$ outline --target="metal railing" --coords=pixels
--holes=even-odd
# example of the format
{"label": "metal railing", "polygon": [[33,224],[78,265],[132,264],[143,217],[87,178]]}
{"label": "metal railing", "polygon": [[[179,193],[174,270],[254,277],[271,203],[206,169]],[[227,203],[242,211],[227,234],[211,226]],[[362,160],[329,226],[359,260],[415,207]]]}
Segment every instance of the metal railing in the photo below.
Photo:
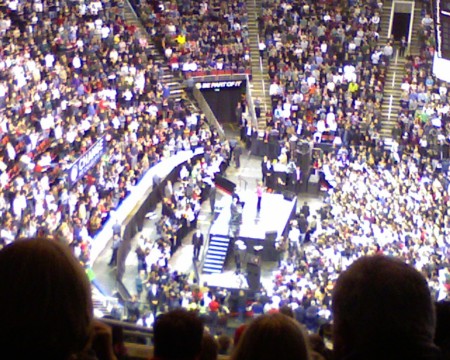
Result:
{"label": "metal railing", "polygon": [[248,110],[250,117],[252,127],[254,127],[258,130],[258,120],[256,116],[253,100],[251,89],[251,83],[250,78],[247,74],[247,76],[246,97],[248,106]]}

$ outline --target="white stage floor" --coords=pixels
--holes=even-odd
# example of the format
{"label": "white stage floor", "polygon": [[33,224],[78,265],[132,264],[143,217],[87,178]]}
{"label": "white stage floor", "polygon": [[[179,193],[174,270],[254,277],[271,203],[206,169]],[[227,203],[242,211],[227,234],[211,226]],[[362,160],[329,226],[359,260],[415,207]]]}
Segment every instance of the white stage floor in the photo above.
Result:
{"label": "white stage floor", "polygon": [[[242,194],[239,192],[240,200],[245,203],[242,215],[242,223],[240,227],[239,234],[239,238],[261,239],[265,239],[267,232],[277,232],[277,237],[281,235],[296,205],[296,200],[285,200],[282,194],[264,193],[262,197],[260,214],[257,213],[257,198],[256,193],[246,192]],[[231,196],[226,196],[223,200],[223,209],[211,228],[210,233],[220,235],[228,235],[229,227]]]}
{"label": "white stage floor", "polygon": [[[218,274],[200,274],[200,283],[202,284],[206,282],[210,287],[218,287],[230,289],[248,289],[248,284],[245,272],[246,268],[243,269],[244,273],[238,275],[235,273],[235,269],[232,268],[234,264],[230,264],[229,269],[225,269],[222,273]],[[277,269],[277,263],[271,262],[263,262],[261,270],[261,275],[260,280],[263,287],[267,289],[273,289],[273,274]],[[230,263],[234,263],[231,260]]]}

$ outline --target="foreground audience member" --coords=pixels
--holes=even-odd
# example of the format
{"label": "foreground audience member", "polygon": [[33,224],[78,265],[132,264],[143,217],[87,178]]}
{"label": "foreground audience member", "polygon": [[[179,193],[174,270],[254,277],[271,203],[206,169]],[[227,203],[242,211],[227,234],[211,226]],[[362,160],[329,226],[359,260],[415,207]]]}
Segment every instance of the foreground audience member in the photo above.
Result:
{"label": "foreground audience member", "polygon": [[0,346],[2,350],[2,358],[19,360],[32,358],[51,360],[86,359],[114,360],[111,329],[104,324],[94,321],[90,284],[84,270],[66,246],[43,238],[17,240],[0,251],[0,308],[2,312],[0,326]]}
{"label": "foreground audience member", "polygon": [[250,323],[244,332],[231,356],[231,360],[310,360],[310,351],[306,336],[300,325],[294,319],[279,313],[258,316],[252,323]]}
{"label": "foreground audience member", "polygon": [[247,324],[243,323],[245,324],[241,324],[238,328],[236,328],[233,339],[233,347],[235,348],[237,347],[242,336],[247,327]]}
{"label": "foreground audience member", "polygon": [[180,309],[178,309],[158,316],[154,325],[154,335],[153,339],[154,345],[154,360],[193,360],[199,357],[201,350],[203,336],[204,326],[202,322],[195,313]]}
{"label": "foreground audience member", "polygon": [[219,336],[217,340],[219,348],[218,354],[221,355],[228,355],[229,350],[231,346],[231,338],[228,336],[224,334],[223,334]]}
{"label": "foreground audience member", "polygon": [[443,359],[450,359],[450,301],[440,301],[435,304],[436,310],[437,325],[436,326],[435,341],[436,345],[441,349]]}
{"label": "foreground audience member", "polygon": [[202,340],[200,356],[199,355],[198,360],[217,360],[219,352],[219,345],[215,338],[209,333],[208,332],[204,332]]}
{"label": "foreground audience member", "polygon": [[333,360],[332,351],[327,348],[322,337],[318,334],[310,334],[308,337],[309,342],[313,355],[314,355],[318,358],[322,358],[325,360]]}
{"label": "foreground audience member", "polygon": [[339,276],[334,291],[332,300],[334,316],[334,326],[333,331],[335,355],[335,360],[372,359],[406,359],[410,360],[429,359],[440,359],[440,352],[433,342],[435,327],[435,314],[432,301],[427,283],[423,276],[411,266],[395,258],[377,255],[361,258],[356,261],[344,272]]}

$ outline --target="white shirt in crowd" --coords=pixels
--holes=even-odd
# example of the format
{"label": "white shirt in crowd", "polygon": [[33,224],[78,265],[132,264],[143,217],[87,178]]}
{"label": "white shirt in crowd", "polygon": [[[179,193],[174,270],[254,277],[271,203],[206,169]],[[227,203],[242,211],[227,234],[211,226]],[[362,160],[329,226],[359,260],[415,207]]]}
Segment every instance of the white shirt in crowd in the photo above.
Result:
{"label": "white shirt in crowd", "polygon": [[182,71],[186,72],[189,71],[197,71],[198,67],[196,63],[192,61],[188,61],[190,62],[185,62],[182,67]]}
{"label": "white shirt in crowd", "polygon": [[55,60],[55,58],[53,54],[51,53],[47,53],[49,54],[46,54],[44,59],[47,68],[52,68],[54,64]]}

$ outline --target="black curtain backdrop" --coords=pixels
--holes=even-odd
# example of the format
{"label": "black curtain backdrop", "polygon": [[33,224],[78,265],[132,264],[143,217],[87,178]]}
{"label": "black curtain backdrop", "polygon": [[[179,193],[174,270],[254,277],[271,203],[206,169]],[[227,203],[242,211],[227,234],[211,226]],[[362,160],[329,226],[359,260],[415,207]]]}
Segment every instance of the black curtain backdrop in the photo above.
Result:
{"label": "black curtain backdrop", "polygon": [[210,107],[220,124],[229,123],[237,124],[237,118],[236,120],[235,110],[239,101],[240,101],[242,95],[245,90],[245,85],[240,85],[242,86],[238,88],[226,89],[209,89],[201,90],[201,92]]}

